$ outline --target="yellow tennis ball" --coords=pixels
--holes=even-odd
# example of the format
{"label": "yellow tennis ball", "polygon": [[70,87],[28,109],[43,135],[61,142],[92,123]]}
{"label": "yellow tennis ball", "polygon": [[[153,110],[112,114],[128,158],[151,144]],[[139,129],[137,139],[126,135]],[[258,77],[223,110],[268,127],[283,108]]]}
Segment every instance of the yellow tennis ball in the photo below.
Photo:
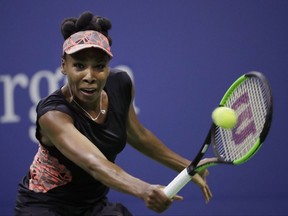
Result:
{"label": "yellow tennis ball", "polygon": [[212,119],[214,123],[218,126],[223,128],[228,129],[234,128],[237,123],[237,116],[234,110],[230,108],[226,107],[217,107],[212,113]]}

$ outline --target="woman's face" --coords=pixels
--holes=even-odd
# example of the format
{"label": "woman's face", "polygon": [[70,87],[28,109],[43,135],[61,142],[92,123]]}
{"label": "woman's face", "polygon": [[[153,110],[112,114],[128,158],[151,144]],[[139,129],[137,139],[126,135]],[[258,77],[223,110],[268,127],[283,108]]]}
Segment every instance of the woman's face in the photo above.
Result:
{"label": "woman's face", "polygon": [[83,104],[87,103],[87,104],[96,102],[100,95],[100,94],[106,83],[107,78],[109,74],[109,65],[110,57],[103,51],[99,49],[95,48],[87,48],[70,55],[66,55],[65,59],[62,59],[62,65],[61,65],[63,73],[67,75],[67,77],[74,99]]}

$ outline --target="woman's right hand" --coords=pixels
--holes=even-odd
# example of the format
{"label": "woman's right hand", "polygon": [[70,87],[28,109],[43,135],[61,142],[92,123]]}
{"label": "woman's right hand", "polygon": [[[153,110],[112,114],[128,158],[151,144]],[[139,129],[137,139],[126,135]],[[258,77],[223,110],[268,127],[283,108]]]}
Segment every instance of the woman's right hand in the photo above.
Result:
{"label": "woman's right hand", "polygon": [[182,197],[177,195],[172,199],[168,198],[163,191],[164,186],[156,185],[151,185],[145,190],[143,199],[146,205],[146,207],[158,213],[161,213],[165,211],[171,205],[174,200],[180,200],[184,199]]}

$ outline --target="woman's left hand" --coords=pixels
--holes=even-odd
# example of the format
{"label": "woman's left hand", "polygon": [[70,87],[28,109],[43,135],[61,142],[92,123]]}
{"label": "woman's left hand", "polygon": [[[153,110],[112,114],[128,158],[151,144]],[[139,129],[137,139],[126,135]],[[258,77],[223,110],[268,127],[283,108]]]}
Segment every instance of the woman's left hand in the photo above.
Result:
{"label": "woman's left hand", "polygon": [[206,203],[207,203],[211,200],[212,196],[212,193],[207,183],[206,178],[209,174],[208,170],[206,169],[203,170],[197,173],[192,177],[192,181],[198,185],[201,189],[203,193]]}

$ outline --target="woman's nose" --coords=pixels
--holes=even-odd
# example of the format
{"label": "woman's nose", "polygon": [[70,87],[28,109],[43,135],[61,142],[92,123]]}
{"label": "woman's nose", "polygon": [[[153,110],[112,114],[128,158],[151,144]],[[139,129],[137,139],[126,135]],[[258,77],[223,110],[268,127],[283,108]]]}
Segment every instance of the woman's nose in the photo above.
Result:
{"label": "woman's nose", "polygon": [[93,70],[92,68],[87,68],[86,74],[84,78],[84,80],[90,83],[96,81],[97,80],[96,75],[96,74]]}

